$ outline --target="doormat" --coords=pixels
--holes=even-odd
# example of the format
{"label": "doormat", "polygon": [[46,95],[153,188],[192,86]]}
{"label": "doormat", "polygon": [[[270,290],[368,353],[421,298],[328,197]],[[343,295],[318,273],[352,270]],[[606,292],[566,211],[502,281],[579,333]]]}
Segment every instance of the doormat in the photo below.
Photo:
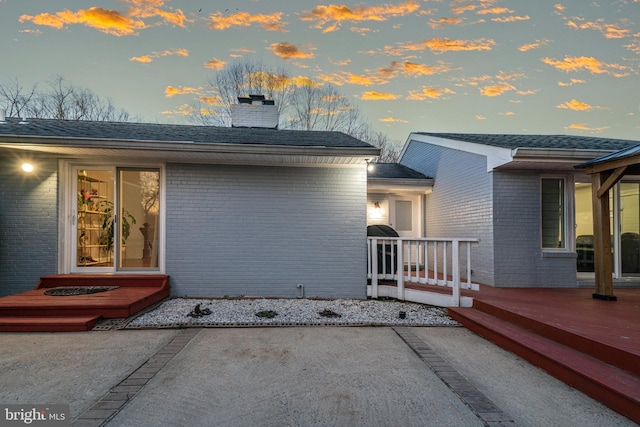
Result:
{"label": "doormat", "polygon": [[44,293],[45,295],[54,296],[69,296],[84,295],[96,293],[104,292],[116,289],[120,286],[73,286],[71,287],[58,287],[47,289]]}

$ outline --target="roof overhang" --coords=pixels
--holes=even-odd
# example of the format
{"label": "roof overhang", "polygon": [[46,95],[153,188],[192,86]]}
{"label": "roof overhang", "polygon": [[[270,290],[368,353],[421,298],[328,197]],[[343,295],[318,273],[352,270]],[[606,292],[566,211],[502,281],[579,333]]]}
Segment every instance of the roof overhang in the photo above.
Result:
{"label": "roof overhang", "polygon": [[576,166],[577,169],[583,169],[587,174],[591,174],[616,170],[622,170],[624,174],[631,175],[638,175],[640,172],[640,145],[639,145],[588,161]]}
{"label": "roof overhang", "polygon": [[409,179],[387,178],[368,178],[367,185],[367,192],[380,192],[384,193],[395,192],[407,192],[425,194],[431,193],[433,189],[434,179]]}
{"label": "roof overhang", "polygon": [[401,159],[404,154],[411,140],[423,142],[486,157],[487,163],[487,173],[496,170],[502,171],[509,170],[564,171],[575,171],[574,166],[592,159],[597,158],[612,152],[608,150],[551,149],[543,148],[507,148],[469,142],[416,133],[411,133],[400,156]]}
{"label": "roof overhang", "polygon": [[189,141],[179,142],[153,142],[138,140],[127,140],[42,137],[8,136],[0,136],[0,148],[50,154],[66,158],[86,157],[137,160],[185,163],[212,163],[270,165],[276,164],[287,165],[326,164],[361,164],[379,155],[380,149],[372,147],[279,146],[275,145],[212,143],[197,143]]}
{"label": "roof overhang", "polygon": [[495,166],[493,170],[529,170],[570,171],[575,171],[575,166],[580,163],[596,158],[611,152],[607,150],[582,150],[530,148],[519,148],[511,150],[511,161]]}

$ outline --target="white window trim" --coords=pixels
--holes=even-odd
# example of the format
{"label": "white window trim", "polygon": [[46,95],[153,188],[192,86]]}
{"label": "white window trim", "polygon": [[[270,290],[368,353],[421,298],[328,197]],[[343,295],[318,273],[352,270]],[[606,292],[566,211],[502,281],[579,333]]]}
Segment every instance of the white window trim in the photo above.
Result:
{"label": "white window trim", "polygon": [[58,274],[69,274],[71,270],[71,264],[75,257],[71,252],[67,239],[71,234],[73,207],[77,200],[72,190],[73,186],[72,181],[75,177],[71,174],[71,170],[74,165],[97,166],[129,167],[156,168],[160,169],[160,192],[159,197],[161,209],[159,213],[158,258],[158,269],[128,271],[124,270],[115,271],[115,274],[165,274],[166,260],[166,163],[155,163],[144,164],[139,162],[123,161],[117,159],[101,161],[84,161],[80,159],[61,159],[58,163],[59,182],[58,189]]}

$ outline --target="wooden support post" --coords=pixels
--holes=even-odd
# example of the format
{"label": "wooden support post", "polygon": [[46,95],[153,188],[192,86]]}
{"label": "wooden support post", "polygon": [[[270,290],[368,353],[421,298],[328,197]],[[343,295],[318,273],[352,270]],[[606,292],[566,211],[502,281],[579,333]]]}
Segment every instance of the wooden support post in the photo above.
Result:
{"label": "wooden support post", "polygon": [[607,178],[603,172],[592,173],[592,195],[594,227],[594,255],[595,277],[595,292],[592,298],[614,301],[617,299],[613,294],[613,280],[612,245],[611,240],[610,221],[609,192],[603,185]]}

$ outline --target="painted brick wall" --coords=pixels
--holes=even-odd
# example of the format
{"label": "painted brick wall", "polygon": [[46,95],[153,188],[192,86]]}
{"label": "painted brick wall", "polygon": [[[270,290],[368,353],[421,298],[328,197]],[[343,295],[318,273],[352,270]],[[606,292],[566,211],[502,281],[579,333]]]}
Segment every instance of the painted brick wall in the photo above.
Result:
{"label": "painted brick wall", "polygon": [[400,163],[435,178],[433,192],[426,196],[426,237],[437,237],[479,238],[480,244],[472,246],[472,280],[477,283],[494,285],[493,213],[492,182],[491,174],[486,171],[486,157],[445,148],[417,141],[411,141]]}
{"label": "painted brick wall", "polygon": [[366,171],[364,166],[327,168],[270,167],[217,165],[190,165],[168,164],[167,169],[167,258],[166,272],[171,276],[172,294],[183,296],[259,296],[294,297],[299,294],[295,284],[304,284],[305,296],[366,298]]}
{"label": "painted brick wall", "polygon": [[8,295],[34,289],[41,276],[55,274],[57,265],[57,163],[54,159],[40,158],[33,159],[37,169],[30,176],[22,172],[15,156],[11,154],[4,156],[0,151],[0,216],[0,296]]}
{"label": "painted brick wall", "polygon": [[273,105],[262,105],[240,104],[236,104],[231,106],[232,125],[236,127],[257,127],[274,128],[278,126],[279,116],[277,106]]}
{"label": "painted brick wall", "polygon": [[496,282],[498,286],[511,287],[568,287],[576,285],[576,257],[574,253],[555,254],[543,253],[541,249],[540,186],[540,174],[533,172],[494,172],[494,181],[495,259]]}

